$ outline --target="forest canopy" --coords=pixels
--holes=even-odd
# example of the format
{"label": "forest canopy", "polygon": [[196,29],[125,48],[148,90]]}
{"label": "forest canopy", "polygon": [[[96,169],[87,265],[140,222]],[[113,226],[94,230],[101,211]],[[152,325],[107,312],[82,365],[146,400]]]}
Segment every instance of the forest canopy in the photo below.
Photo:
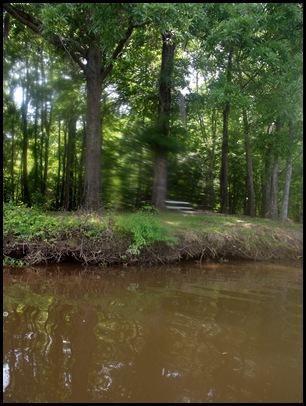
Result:
{"label": "forest canopy", "polygon": [[164,211],[166,199],[189,201],[199,210],[210,210],[227,214],[241,214],[301,222],[303,214],[302,188],[303,182],[302,159],[303,121],[302,102],[303,22],[302,3],[3,3],[3,77],[3,201],[51,210],[133,210],[149,205]]}

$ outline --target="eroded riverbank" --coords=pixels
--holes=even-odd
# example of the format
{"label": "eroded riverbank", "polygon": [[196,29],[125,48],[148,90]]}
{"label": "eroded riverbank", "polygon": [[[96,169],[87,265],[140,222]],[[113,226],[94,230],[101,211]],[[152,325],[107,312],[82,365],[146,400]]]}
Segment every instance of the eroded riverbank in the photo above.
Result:
{"label": "eroded riverbank", "polygon": [[[39,215],[41,226],[30,215],[32,233],[21,234],[16,225],[4,234],[3,250],[4,256],[8,264],[24,260],[28,265],[76,261],[86,265],[115,266],[148,265],[174,263],[190,259],[201,262],[209,260],[247,259],[256,261],[301,259],[303,255],[303,232],[301,224],[283,223],[266,219],[252,218],[245,216],[228,216],[215,214],[190,214],[165,212],[156,214],[137,213],[131,214],[126,213],[113,216],[86,214],[75,214]],[[22,229],[28,229],[26,223]],[[25,217],[19,220],[26,222]]]}

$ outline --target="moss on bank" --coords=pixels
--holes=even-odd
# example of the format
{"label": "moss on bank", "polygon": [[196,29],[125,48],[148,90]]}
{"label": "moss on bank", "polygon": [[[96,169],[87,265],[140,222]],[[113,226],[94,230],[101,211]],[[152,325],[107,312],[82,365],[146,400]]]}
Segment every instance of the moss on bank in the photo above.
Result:
{"label": "moss on bank", "polygon": [[143,212],[131,213],[42,213],[37,210],[5,204],[4,209],[4,237],[3,244],[4,264],[20,264],[23,260],[30,265],[68,261],[79,261],[86,265],[91,264],[104,266],[113,265],[149,265],[174,262],[191,259],[202,261],[235,258],[254,260],[277,260],[298,259],[302,257],[303,245],[302,225],[249,217],[203,213],[181,213],[175,212],[147,213]]}

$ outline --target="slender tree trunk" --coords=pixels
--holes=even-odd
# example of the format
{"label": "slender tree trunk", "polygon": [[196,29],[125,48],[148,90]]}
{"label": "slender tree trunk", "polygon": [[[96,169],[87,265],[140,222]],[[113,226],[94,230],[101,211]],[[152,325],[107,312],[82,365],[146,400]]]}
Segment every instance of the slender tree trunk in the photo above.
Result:
{"label": "slender tree trunk", "polygon": [[75,150],[76,125],[76,119],[72,117],[69,117],[68,126],[68,134],[67,153],[67,157],[65,183],[65,210],[72,210],[73,186],[73,173],[74,173],[73,169]]}
{"label": "slender tree trunk", "polygon": [[38,113],[39,115],[38,108],[38,102],[35,107],[35,111],[34,128],[34,146],[33,150],[34,168],[34,192],[36,193],[39,189],[39,173],[38,154]]}
{"label": "slender tree trunk", "polygon": [[45,131],[45,140],[44,161],[44,166],[42,184],[42,196],[46,197],[47,187],[48,176],[49,158],[49,146],[50,134],[52,115],[52,110],[50,110],[49,117],[48,119],[48,116],[47,103],[46,103],[44,108],[43,119],[43,124]]}
{"label": "slender tree trunk", "polygon": [[[250,128],[247,115],[247,111],[244,107],[242,111],[243,121],[243,129],[245,146],[246,154],[246,179],[247,199],[246,203],[245,214],[254,217],[255,215],[255,197],[253,177],[252,161],[250,137]],[[244,88],[242,77],[241,69],[239,64],[239,77],[240,89],[242,93]]]}
{"label": "slender tree trunk", "polygon": [[[270,207],[269,214],[269,218],[274,219],[278,218],[278,173],[279,163],[278,154],[276,150],[273,155],[273,166],[272,173],[271,186]],[[276,121],[276,133],[280,133],[282,125],[279,118]]]}
{"label": "slender tree trunk", "polygon": [[[39,107],[41,100],[38,96],[35,101],[35,107],[34,130],[34,145],[33,149],[34,167],[34,190],[35,194],[39,192],[40,192],[40,188],[39,181],[40,180],[39,173],[39,159],[38,161],[39,155],[38,135],[39,131]],[[39,64],[37,59],[35,57],[35,69],[34,73],[36,90],[37,94],[40,94],[39,89],[39,83],[40,79],[39,70]],[[39,55],[40,59],[43,60],[42,53],[42,51]]]}
{"label": "slender tree trunk", "polygon": [[23,100],[21,108],[22,114],[22,130],[23,134],[22,149],[22,188],[21,186],[22,194],[22,199],[25,204],[31,207],[31,201],[29,188],[28,181],[28,167],[27,169],[28,163],[28,127],[27,118],[29,99],[29,88],[28,90],[29,83],[28,60],[26,60],[26,64],[27,84],[25,89],[23,89]]}
{"label": "slender tree trunk", "polygon": [[220,184],[220,193],[221,213],[227,214],[229,205],[228,184],[228,123],[229,121],[230,105],[228,101],[225,108],[223,112],[223,128],[222,151],[221,165]]}
{"label": "slender tree trunk", "polygon": [[[223,129],[222,152],[221,166],[220,179],[220,209],[221,213],[227,214],[229,206],[228,183],[228,133],[229,121],[230,107],[230,103],[231,102],[227,101],[223,113]],[[230,50],[228,55],[227,74],[227,83],[230,84],[232,76],[232,62],[233,50]]]}
{"label": "slender tree trunk", "polygon": [[56,208],[57,210],[60,206],[60,186],[61,182],[60,178],[61,170],[61,123],[60,118],[59,116],[58,123],[58,164],[57,173],[56,192]]}
{"label": "slender tree trunk", "polygon": [[[171,32],[163,32],[162,37],[163,44],[162,51],[162,63],[160,75],[159,97],[158,116],[158,127],[160,130],[160,135],[163,137],[169,137],[169,125],[171,105],[171,96],[172,82],[174,58],[175,44],[173,40]],[[164,210],[167,191],[167,151],[161,148],[156,148],[155,152],[154,175],[152,198],[152,203],[157,209]]]}
{"label": "slender tree trunk", "polygon": [[214,109],[212,113],[211,121],[212,137],[212,145],[210,153],[209,174],[209,207],[212,211],[214,208],[215,201],[214,192],[214,173],[215,155],[216,133],[217,113],[215,109]]}
{"label": "slender tree trunk", "polygon": [[102,140],[101,115],[102,80],[101,65],[101,52],[99,46],[95,45],[90,48],[87,55],[87,64],[88,68],[85,72],[87,88],[87,115],[86,136],[85,159],[84,190],[82,207],[87,210],[95,210],[99,209],[101,196],[100,197],[101,181],[100,172]]}
{"label": "slender tree trunk", "polygon": [[289,196],[290,187],[292,171],[292,154],[293,132],[293,123],[292,119],[289,119],[289,149],[290,147],[289,154],[286,164],[286,171],[285,180],[284,191],[283,196],[281,213],[280,217],[283,222],[287,220],[288,216]]}
{"label": "slender tree trunk", "polygon": [[12,140],[11,145],[12,143],[11,152],[11,164],[10,168],[11,176],[11,187],[10,198],[14,203],[15,199],[14,200],[15,192],[15,181],[14,170],[15,150],[15,115],[13,115],[12,118]]}
{"label": "slender tree trunk", "polygon": [[78,193],[77,208],[81,207],[82,199],[82,195],[84,187],[84,174],[83,167],[84,169],[85,149],[85,143],[86,131],[85,118],[83,121],[84,126],[83,127],[83,131],[82,144],[80,158],[79,163],[78,182]]}
{"label": "slender tree trunk", "polygon": [[185,99],[184,95],[180,92],[179,93],[179,106],[181,118],[182,123],[185,128],[187,125],[187,119],[186,108]]}
{"label": "slender tree trunk", "polygon": [[278,156],[275,156],[274,158],[272,174],[271,185],[271,194],[270,203],[269,218],[274,219],[278,218]]}
{"label": "slender tree trunk", "polygon": [[69,123],[65,122],[64,132],[64,136],[63,163],[62,178],[61,183],[60,202],[60,207],[63,208],[64,206],[65,186],[65,181],[66,167],[67,147],[67,140],[68,124]]}
{"label": "slender tree trunk", "polygon": [[[265,218],[269,218],[270,203],[271,189],[272,167],[273,162],[272,161],[272,139],[268,137],[267,146],[264,156],[264,163],[265,161],[264,170],[262,176],[262,193],[261,216]],[[273,130],[273,126],[268,126],[267,130],[267,134],[271,134]]]}
{"label": "slender tree trunk", "polygon": [[252,160],[251,151],[249,131],[249,125],[246,111],[247,110],[243,109],[243,118],[244,136],[246,155],[246,162],[247,176],[246,180],[247,190],[247,197],[246,214],[252,217],[256,216],[255,215],[255,198],[253,178]]}

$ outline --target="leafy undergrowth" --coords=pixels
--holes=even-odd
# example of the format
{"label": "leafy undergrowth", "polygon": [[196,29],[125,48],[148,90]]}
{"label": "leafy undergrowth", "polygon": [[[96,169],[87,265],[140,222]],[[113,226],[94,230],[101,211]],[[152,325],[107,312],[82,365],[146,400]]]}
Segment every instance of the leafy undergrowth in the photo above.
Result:
{"label": "leafy undergrowth", "polygon": [[13,265],[50,263],[76,260],[86,264],[116,265],[168,263],[192,258],[202,261],[213,259],[222,260],[233,257],[257,260],[286,259],[298,259],[302,257],[303,243],[302,225],[242,216],[196,213],[161,212],[155,213],[141,211],[134,213],[91,213],[85,212],[63,213],[43,213],[37,209],[5,203],[4,207],[3,236],[4,265]]}

